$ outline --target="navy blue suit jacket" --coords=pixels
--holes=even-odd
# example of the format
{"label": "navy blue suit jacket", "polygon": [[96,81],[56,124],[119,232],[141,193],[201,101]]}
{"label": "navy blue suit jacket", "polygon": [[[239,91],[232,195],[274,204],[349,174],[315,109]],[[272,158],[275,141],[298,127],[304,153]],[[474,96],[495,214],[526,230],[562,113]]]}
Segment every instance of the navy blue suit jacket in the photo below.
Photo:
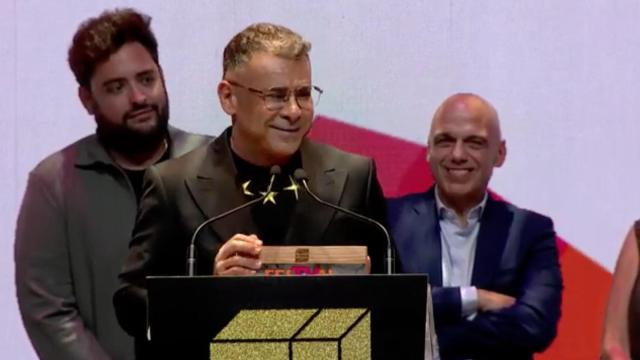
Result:
{"label": "navy blue suit jacket", "polygon": [[482,215],[478,237],[471,286],[512,296],[517,299],[513,306],[497,311],[478,312],[472,321],[461,316],[461,303],[459,287],[442,287],[441,239],[434,188],[425,192],[388,200],[390,224],[398,254],[401,273],[427,273],[432,285],[436,328],[442,359],[531,359],[534,353],[546,349],[555,337],[560,314],[562,284],[553,224],[549,218],[489,197]]}

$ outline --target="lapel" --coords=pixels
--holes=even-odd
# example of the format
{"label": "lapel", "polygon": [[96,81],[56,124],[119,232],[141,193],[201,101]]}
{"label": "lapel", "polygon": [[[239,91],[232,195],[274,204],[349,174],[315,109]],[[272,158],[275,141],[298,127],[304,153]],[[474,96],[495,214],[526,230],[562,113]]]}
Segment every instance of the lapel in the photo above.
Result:
{"label": "lapel", "polygon": [[414,245],[410,248],[405,250],[406,254],[405,258],[411,262],[407,263],[402,259],[403,265],[408,272],[417,273],[427,273],[433,286],[442,286],[442,271],[441,242],[439,222],[439,217],[435,200],[434,188],[433,187],[420,198],[419,201],[415,202],[412,210],[414,219],[410,219],[407,223],[413,234],[408,238],[413,240],[407,243]]}
{"label": "lapel", "polygon": [[485,287],[490,285],[495,273],[500,267],[502,256],[509,233],[509,230],[513,220],[513,213],[508,210],[504,203],[495,200],[489,195],[485,209],[483,213],[478,236],[477,241],[475,258],[471,284],[480,287]]}
{"label": "lapel", "polygon": [[[302,165],[309,178],[308,182],[311,190],[320,198],[330,203],[339,205],[342,197],[347,177],[347,171],[336,167],[335,157],[322,145],[314,143],[308,140],[304,140],[301,146]],[[286,236],[285,243],[290,244],[311,244],[315,245],[324,243],[331,244],[332,240],[323,238],[336,211],[329,207],[318,203],[301,190],[304,194],[297,203],[291,223]]]}
{"label": "lapel", "polygon": [[[206,218],[211,218],[240,205],[248,201],[241,191],[236,179],[237,171],[234,165],[228,142],[227,130],[213,141],[208,147],[207,152],[195,176],[186,177],[185,183],[197,206]],[[218,235],[223,242],[230,238],[233,234],[240,233],[249,234],[258,232],[256,226],[252,219],[248,209],[244,209],[209,225]]]}

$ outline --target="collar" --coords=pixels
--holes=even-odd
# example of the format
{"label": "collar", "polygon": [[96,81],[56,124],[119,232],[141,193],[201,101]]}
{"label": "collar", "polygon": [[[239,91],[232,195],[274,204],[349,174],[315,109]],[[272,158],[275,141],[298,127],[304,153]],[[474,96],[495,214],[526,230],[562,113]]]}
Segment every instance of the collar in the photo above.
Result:
{"label": "collar", "polygon": [[[111,166],[117,166],[106,149],[100,142],[95,133],[78,141],[77,148],[77,156],[75,160],[75,165],[81,167],[88,167],[104,165]],[[166,140],[167,144],[167,148],[160,161],[163,161],[169,158],[173,158],[182,155],[188,147],[185,146],[184,132],[169,125]]]}
{"label": "collar", "polygon": [[[446,206],[442,201],[439,195],[439,190],[436,184],[435,191],[435,197],[437,209],[438,217],[440,219],[445,219],[451,221],[459,221],[456,212],[452,209]],[[485,191],[483,199],[476,205],[471,208],[465,215],[465,219],[467,223],[471,223],[476,221],[480,219],[486,206],[487,201],[488,197],[488,192]]]}
{"label": "collar", "polygon": [[[249,179],[268,179],[270,176],[270,166],[264,166],[256,165],[240,157],[233,149],[230,145],[231,144],[230,139],[232,130],[224,134],[227,138],[227,142],[229,145],[229,149],[239,178],[243,181]],[[290,158],[287,162],[281,166],[281,174],[285,175],[292,176],[295,170],[302,167],[302,160],[301,151],[299,148]]]}

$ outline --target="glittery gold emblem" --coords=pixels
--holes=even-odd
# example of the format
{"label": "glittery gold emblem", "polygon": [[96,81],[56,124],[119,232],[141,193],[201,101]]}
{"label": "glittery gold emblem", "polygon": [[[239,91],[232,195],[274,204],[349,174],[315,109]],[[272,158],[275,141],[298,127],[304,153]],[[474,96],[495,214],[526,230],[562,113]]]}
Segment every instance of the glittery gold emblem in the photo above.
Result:
{"label": "glittery gold emblem", "polygon": [[370,309],[354,309],[309,309],[241,310],[212,340],[210,347],[210,359],[292,359],[296,360],[319,359],[371,359]]}

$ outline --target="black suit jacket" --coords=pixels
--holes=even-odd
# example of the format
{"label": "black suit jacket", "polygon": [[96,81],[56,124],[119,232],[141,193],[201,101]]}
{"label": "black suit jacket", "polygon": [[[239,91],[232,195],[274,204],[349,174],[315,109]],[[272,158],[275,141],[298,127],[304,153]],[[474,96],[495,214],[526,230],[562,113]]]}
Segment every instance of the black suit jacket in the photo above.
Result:
{"label": "black suit jacket", "polygon": [[[227,133],[223,133],[214,142],[183,157],[149,169],[145,177],[144,191],[132,237],[129,254],[120,277],[121,286],[114,296],[114,303],[119,321],[126,331],[139,338],[144,337],[146,326],[146,300],[145,277],[151,275],[185,275],[187,249],[194,230],[206,219],[218,215],[247,201],[241,190],[228,141]],[[386,217],[384,198],[376,176],[373,160],[305,140],[301,147],[302,164],[308,176],[311,189],[322,199],[384,222]],[[383,257],[386,241],[379,229],[315,202],[307,196],[301,196],[295,207],[290,227],[285,237],[278,244],[337,245],[368,245],[373,272],[383,272]],[[197,275],[212,274],[214,257],[221,245],[236,233],[256,234],[256,226],[251,216],[250,209],[246,209],[207,226],[197,239]]]}
{"label": "black suit jacket", "polygon": [[514,306],[499,311],[479,312],[473,320],[462,318],[460,292],[458,287],[442,287],[442,267],[440,230],[434,188],[427,192],[389,200],[390,225],[402,266],[402,273],[428,273],[432,285],[436,327],[442,359],[532,359],[533,353],[545,350],[555,337],[560,314],[562,282],[552,221],[546,217],[489,197],[482,215],[471,282],[472,286],[512,296],[518,300]]}

